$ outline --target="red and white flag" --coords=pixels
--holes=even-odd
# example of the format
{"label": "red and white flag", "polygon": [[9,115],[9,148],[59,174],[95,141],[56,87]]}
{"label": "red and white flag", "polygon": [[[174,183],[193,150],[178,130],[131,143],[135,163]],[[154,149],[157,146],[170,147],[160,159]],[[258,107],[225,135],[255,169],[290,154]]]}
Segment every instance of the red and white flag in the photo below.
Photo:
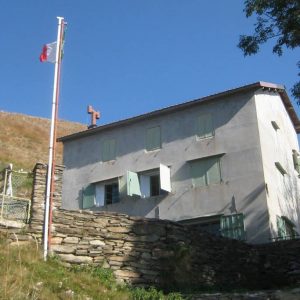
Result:
{"label": "red and white flag", "polygon": [[43,46],[42,53],[40,55],[40,61],[42,62],[46,62],[55,63],[56,59],[56,54],[57,42],[52,42],[54,43],[50,43]]}

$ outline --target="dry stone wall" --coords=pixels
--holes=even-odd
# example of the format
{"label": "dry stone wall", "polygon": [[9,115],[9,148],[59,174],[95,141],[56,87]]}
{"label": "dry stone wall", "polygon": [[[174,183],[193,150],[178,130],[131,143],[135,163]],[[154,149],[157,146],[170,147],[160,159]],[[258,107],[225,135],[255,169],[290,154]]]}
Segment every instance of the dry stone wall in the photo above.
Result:
{"label": "dry stone wall", "polygon": [[[69,211],[60,209],[61,201],[61,182],[63,167],[59,165],[56,170],[56,189],[54,201],[51,247],[51,251],[60,257],[66,265],[77,264],[92,264],[112,269],[117,279],[134,284],[154,285],[166,288],[205,288],[209,287],[230,288],[251,288],[255,289],[285,286],[300,283],[300,240],[280,242],[259,246],[249,245],[238,241],[215,237],[170,221],[132,217],[118,213],[82,211]],[[32,220],[25,233],[19,234],[22,240],[31,239],[41,239],[43,226],[45,185],[46,179],[46,165],[38,164],[35,169],[35,185],[33,194],[32,215]],[[10,237],[12,242],[16,235],[11,233]]]}
{"label": "dry stone wall", "polygon": [[[99,212],[87,212],[83,213],[72,211],[57,210],[55,213],[52,251],[56,253],[62,260],[69,264],[97,264],[112,269],[116,277],[121,280],[137,284],[154,284],[164,286],[204,286],[223,285],[232,286],[236,285],[245,286],[253,285],[259,271],[259,254],[251,246],[224,239],[220,241],[215,238],[204,233],[192,232],[186,227],[168,221],[138,218],[120,214]],[[247,276],[242,272],[243,268],[247,268]]]}

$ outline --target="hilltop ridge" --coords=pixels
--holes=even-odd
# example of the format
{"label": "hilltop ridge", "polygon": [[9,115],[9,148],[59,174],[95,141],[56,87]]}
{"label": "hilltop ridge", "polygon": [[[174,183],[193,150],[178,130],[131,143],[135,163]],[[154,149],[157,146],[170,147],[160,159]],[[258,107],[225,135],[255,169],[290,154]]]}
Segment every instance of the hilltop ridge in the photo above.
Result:
{"label": "hilltop ridge", "polygon": [[[48,163],[49,138],[50,126],[50,119],[25,115],[23,114],[0,111],[0,167],[1,169],[9,163],[13,163],[14,169],[22,168],[26,170],[32,170],[36,162]],[[83,124],[61,120],[58,121],[58,132],[57,137],[66,135],[86,129],[86,126]],[[56,160],[58,164],[62,164],[62,147],[61,143],[58,143]]]}

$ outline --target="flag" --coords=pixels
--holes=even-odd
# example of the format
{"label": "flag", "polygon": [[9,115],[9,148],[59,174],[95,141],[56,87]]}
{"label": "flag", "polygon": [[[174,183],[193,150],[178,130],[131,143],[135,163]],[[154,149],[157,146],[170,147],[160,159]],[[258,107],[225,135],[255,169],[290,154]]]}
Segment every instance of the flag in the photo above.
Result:
{"label": "flag", "polygon": [[55,63],[56,59],[56,54],[57,42],[52,42],[54,43],[50,43],[43,46],[42,53],[40,55],[40,61],[43,62],[48,62]]}

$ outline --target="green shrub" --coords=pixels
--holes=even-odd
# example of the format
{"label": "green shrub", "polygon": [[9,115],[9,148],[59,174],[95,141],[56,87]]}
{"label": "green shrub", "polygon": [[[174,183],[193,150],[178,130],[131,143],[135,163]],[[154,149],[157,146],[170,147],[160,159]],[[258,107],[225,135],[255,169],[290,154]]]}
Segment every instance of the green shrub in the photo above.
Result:
{"label": "green shrub", "polygon": [[181,295],[178,293],[171,293],[167,295],[164,295],[163,292],[152,287],[148,289],[142,288],[136,288],[132,289],[132,300],[181,300],[183,299]]}

